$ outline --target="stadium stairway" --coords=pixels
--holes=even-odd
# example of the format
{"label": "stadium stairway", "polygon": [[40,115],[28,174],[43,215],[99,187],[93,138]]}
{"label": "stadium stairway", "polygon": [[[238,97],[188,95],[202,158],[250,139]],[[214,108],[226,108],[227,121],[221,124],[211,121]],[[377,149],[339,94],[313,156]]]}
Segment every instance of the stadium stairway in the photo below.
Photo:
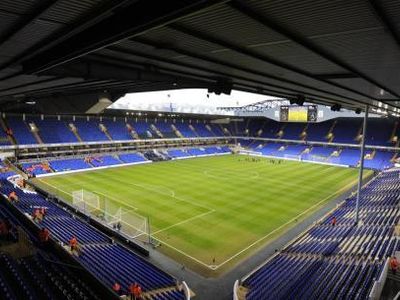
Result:
{"label": "stadium stairway", "polygon": [[385,284],[382,291],[382,296],[381,294],[380,300],[391,300],[395,299],[397,295],[400,291],[400,275],[398,271],[396,275],[389,270]]}
{"label": "stadium stairway", "polygon": [[[159,289],[144,293],[142,296],[142,299],[145,300],[169,299],[174,300],[184,300],[184,298],[182,298],[182,294],[178,293],[177,294],[176,288],[162,288],[160,289]],[[193,294],[190,296],[192,297],[195,295]]]}
{"label": "stadium stairway", "polygon": [[174,124],[171,124],[171,127],[173,131],[176,136],[176,137],[180,138],[184,138],[184,136],[178,129]]}
{"label": "stadium stairway", "polygon": [[107,128],[103,123],[99,123],[99,130],[103,132],[108,139],[108,140],[112,141],[113,139],[109,132]]}
{"label": "stadium stairway", "polygon": [[210,124],[205,124],[204,127],[208,130],[208,134],[204,135],[207,136],[211,134],[211,136],[217,136],[217,135],[214,131]]}
{"label": "stadium stairway", "polygon": [[150,124],[150,128],[152,132],[153,133],[159,138],[164,138],[164,136],[160,130],[159,130],[155,124]]}
{"label": "stadium stairway", "polygon": [[285,129],[287,125],[288,124],[284,123],[277,132],[276,135],[277,138],[280,139],[284,136],[285,132]]}
{"label": "stadium stairway", "polygon": [[138,139],[140,138],[134,127],[129,123],[127,121],[126,126],[129,133],[133,139]]}
{"label": "stadium stairway", "polygon": [[337,120],[334,120],[333,124],[332,122],[332,125],[329,130],[326,136],[326,138],[328,141],[328,143],[332,143],[334,139],[334,133],[333,133],[337,124]]}
{"label": "stadium stairway", "polygon": [[8,144],[15,145],[17,144],[13,134],[6,134],[9,127],[7,124],[6,120],[1,116],[0,117],[0,131],[3,133],[0,133],[0,145],[6,145]]}
{"label": "stadium stairway", "polygon": [[44,143],[39,133],[40,131],[39,127],[36,124],[33,120],[29,120],[27,123],[29,129],[36,140],[37,144],[44,144]]}
{"label": "stadium stairway", "polygon": [[190,124],[188,125],[191,131],[193,132],[196,137],[200,136],[195,128],[192,124]]}
{"label": "stadium stairway", "polygon": [[68,126],[70,130],[74,135],[78,141],[82,143],[83,141],[78,132],[78,130],[75,125],[74,123],[69,123],[69,125]]}

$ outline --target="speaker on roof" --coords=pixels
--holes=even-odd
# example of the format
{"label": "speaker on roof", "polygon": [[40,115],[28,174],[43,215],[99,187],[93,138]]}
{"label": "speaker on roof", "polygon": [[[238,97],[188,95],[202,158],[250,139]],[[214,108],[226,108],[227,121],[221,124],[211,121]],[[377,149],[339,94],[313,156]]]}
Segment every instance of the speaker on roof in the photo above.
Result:
{"label": "speaker on roof", "polygon": [[289,99],[289,101],[291,105],[296,104],[300,106],[304,106],[303,105],[305,101],[305,96],[303,95],[297,95],[296,98],[293,98]]}
{"label": "speaker on roof", "polygon": [[233,87],[233,83],[229,80],[225,79],[218,79],[214,86],[209,87],[208,89],[208,93],[215,93],[216,95],[225,94],[230,95]]}
{"label": "speaker on roof", "polygon": [[340,104],[335,104],[331,106],[331,111],[340,111],[342,107],[341,106]]}

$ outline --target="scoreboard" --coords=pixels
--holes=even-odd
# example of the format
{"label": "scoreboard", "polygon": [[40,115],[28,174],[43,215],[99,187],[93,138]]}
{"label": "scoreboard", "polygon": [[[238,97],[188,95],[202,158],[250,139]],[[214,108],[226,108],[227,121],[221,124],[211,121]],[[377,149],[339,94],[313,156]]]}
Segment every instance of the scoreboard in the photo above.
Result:
{"label": "scoreboard", "polygon": [[318,113],[317,107],[316,105],[294,106],[290,106],[286,105],[288,106],[281,106],[280,109],[280,121],[283,122],[316,122]]}

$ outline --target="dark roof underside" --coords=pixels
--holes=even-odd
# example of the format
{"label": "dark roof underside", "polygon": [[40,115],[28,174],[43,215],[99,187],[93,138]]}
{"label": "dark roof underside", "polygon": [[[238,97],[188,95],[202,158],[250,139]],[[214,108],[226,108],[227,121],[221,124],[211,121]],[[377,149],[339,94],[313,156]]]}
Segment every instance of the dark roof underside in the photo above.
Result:
{"label": "dark roof underside", "polygon": [[[0,103],[3,111],[12,110],[29,100],[58,101],[57,110],[67,109],[61,104],[75,97],[82,99],[87,95],[87,106],[92,105],[96,94],[108,92],[113,100],[128,92],[151,91],[175,88],[212,88],[224,84],[235,89],[291,98],[304,94],[308,101],[330,105],[336,103],[352,109],[368,104],[375,106],[388,104],[390,111],[400,107],[400,0],[270,0],[198,1],[114,0],[1,0],[0,5]],[[84,106],[76,106],[76,110],[85,110]]]}

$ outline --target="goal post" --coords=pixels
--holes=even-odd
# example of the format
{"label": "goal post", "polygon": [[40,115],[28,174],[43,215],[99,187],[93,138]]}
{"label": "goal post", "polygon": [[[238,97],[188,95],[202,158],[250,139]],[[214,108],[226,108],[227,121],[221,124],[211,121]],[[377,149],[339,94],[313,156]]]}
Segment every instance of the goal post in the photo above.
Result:
{"label": "goal post", "polygon": [[105,225],[119,232],[129,239],[133,239],[141,241],[145,243],[151,243],[151,232],[148,217],[142,215],[136,212],[136,208],[130,207],[126,205],[122,205],[117,200],[119,199],[111,199],[105,195],[85,190],[72,191],[72,203],[74,207],[85,214],[95,218]]}
{"label": "goal post", "polygon": [[101,204],[100,197],[94,193],[87,191],[82,189],[82,190],[73,191],[72,194],[72,204],[79,210],[85,213],[86,214],[96,214],[97,212],[101,212],[102,209]]}

